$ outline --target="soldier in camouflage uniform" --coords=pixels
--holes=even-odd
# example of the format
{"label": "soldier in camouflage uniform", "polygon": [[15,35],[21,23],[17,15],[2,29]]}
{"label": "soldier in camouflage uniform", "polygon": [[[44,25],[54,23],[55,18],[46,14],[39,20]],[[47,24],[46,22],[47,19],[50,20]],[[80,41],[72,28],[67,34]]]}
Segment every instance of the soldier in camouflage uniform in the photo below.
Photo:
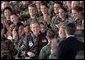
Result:
{"label": "soldier in camouflage uniform", "polygon": [[74,23],[76,24],[76,29],[77,27],[76,33],[75,33],[77,37],[80,41],[84,41],[84,36],[83,35],[85,34],[82,33],[84,29],[84,17],[82,13],[83,9],[82,7],[76,6],[72,9],[72,15],[74,19],[73,22]]}
{"label": "soldier in camouflage uniform", "polygon": [[9,2],[10,6],[14,12],[16,11],[20,11],[19,2],[20,1],[11,1]]}
{"label": "soldier in camouflage uniform", "polygon": [[45,20],[43,16],[39,19],[39,22],[45,23],[44,24],[47,28],[51,28],[50,23],[51,25],[51,17],[49,17],[50,19],[49,20]]}
{"label": "soldier in camouflage uniform", "polygon": [[52,18],[54,15],[55,15],[53,9],[53,7],[54,1],[49,1],[48,7],[49,5],[49,11]]}
{"label": "soldier in camouflage uniform", "polygon": [[26,20],[29,19],[30,15],[29,17],[28,9],[28,5],[32,3],[31,1],[20,1],[19,4],[20,9],[21,13],[21,16],[22,20]]}
{"label": "soldier in camouflage uniform", "polygon": [[51,28],[50,23],[51,25],[51,16],[48,10],[48,8],[47,4],[43,3],[42,3],[40,7],[41,11],[43,15],[42,17],[41,15],[41,19],[40,17],[39,22],[43,22],[46,26],[47,25],[48,28]]}
{"label": "soldier in camouflage uniform", "polygon": [[66,9],[63,7],[59,9],[59,13],[58,16],[60,16],[56,19],[57,20],[53,22],[53,28],[55,28],[54,32],[55,30],[55,32],[58,31],[59,27],[63,24],[67,24],[69,21],[69,17],[68,17]]}
{"label": "soldier in camouflage uniform", "polygon": [[[44,46],[41,50],[39,55],[39,59],[49,59],[49,57],[51,54],[51,49],[53,53],[54,51],[54,47],[57,46],[56,43],[55,31],[54,33],[52,30],[48,30],[46,35],[48,42],[48,44]],[[55,43],[56,44],[53,43],[54,41]],[[54,56],[53,57],[54,59]]]}
{"label": "soldier in camouflage uniform", "polygon": [[37,9],[35,4],[30,4],[28,7],[29,14],[30,16],[28,20],[26,21],[30,24],[33,20],[39,21],[39,15],[37,13]]}
{"label": "soldier in camouflage uniform", "polygon": [[14,46],[12,42],[5,37],[4,36],[4,31],[2,23],[1,25],[1,59],[14,59],[16,54],[17,54],[17,51]]}
{"label": "soldier in camouflage uniform", "polygon": [[52,18],[51,22],[51,26],[54,31],[57,31],[58,30],[55,25],[56,20],[57,22],[58,16],[58,11],[62,6],[63,4],[60,2],[54,2],[53,9],[54,7],[54,16]]}

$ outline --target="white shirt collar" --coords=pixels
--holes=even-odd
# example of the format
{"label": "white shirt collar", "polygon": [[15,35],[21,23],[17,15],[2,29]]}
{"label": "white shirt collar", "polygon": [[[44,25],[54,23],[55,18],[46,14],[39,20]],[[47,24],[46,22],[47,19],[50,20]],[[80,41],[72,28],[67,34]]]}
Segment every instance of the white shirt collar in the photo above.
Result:
{"label": "white shirt collar", "polygon": [[69,37],[74,37],[74,35],[67,35],[67,39]]}

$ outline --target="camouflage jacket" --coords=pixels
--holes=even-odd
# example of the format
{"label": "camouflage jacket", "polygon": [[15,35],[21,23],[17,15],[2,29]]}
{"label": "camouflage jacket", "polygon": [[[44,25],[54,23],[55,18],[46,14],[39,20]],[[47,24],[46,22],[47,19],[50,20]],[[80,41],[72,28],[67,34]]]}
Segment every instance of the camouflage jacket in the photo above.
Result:
{"label": "camouflage jacket", "polygon": [[17,53],[17,51],[14,46],[12,42],[4,37],[2,38],[1,39],[1,59],[14,59],[14,57]]}

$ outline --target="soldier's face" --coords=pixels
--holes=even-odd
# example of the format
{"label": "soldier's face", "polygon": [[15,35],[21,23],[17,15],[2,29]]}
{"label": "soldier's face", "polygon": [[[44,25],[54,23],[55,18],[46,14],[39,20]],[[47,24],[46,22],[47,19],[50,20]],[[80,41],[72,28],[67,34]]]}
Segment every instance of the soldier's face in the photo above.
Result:
{"label": "soldier's face", "polygon": [[10,18],[11,22],[15,23],[16,22],[18,21],[18,17],[15,15],[11,15]]}
{"label": "soldier's face", "polygon": [[66,14],[64,10],[63,9],[59,9],[59,16],[60,18],[64,18]]}
{"label": "soldier's face", "polygon": [[38,35],[40,31],[40,25],[37,23],[32,24],[30,25],[31,29],[31,31],[32,31],[34,35]]}
{"label": "soldier's face", "polygon": [[41,1],[36,1],[36,6],[39,7],[40,7]]}
{"label": "soldier's face", "polygon": [[78,18],[79,13],[74,10],[72,10],[72,15],[74,18]]}
{"label": "soldier's face", "polygon": [[28,3],[28,1],[22,1],[22,2],[23,5],[27,5]]}
{"label": "soldier's face", "polygon": [[14,27],[14,24],[11,24],[9,28],[10,31],[12,31]]}
{"label": "soldier's face", "polygon": [[66,37],[65,30],[64,29],[60,27],[59,30],[59,37],[62,38]]}
{"label": "soldier's face", "polygon": [[22,35],[24,34],[23,28],[25,27],[21,26],[19,28],[19,34]]}
{"label": "soldier's face", "polygon": [[1,5],[2,10],[3,9],[7,7],[10,7],[9,2],[3,2]]}
{"label": "soldier's face", "polygon": [[36,6],[38,11],[40,11],[41,1],[36,1]]}
{"label": "soldier's face", "polygon": [[66,6],[67,4],[68,9],[71,9],[71,1],[66,1]]}
{"label": "soldier's face", "polygon": [[80,5],[80,2],[78,1],[72,1],[71,6],[71,8],[75,8],[73,7],[78,6]]}
{"label": "soldier's face", "polygon": [[29,13],[31,16],[35,15],[36,13],[36,9],[33,7],[28,7]]}
{"label": "soldier's face", "polygon": [[4,16],[9,18],[11,14],[11,11],[7,9],[7,10],[4,11]]}
{"label": "soldier's face", "polygon": [[46,30],[44,25],[42,24],[40,24],[40,28],[42,33],[44,33]]}
{"label": "soldier's face", "polygon": [[24,28],[24,32],[27,33],[30,31],[29,26],[27,26]]}
{"label": "soldier's face", "polygon": [[41,8],[41,12],[44,14],[46,14],[48,11],[47,7],[43,5],[41,5],[40,8]]}
{"label": "soldier's face", "polygon": [[58,10],[62,7],[58,4],[54,4],[54,13],[58,13]]}

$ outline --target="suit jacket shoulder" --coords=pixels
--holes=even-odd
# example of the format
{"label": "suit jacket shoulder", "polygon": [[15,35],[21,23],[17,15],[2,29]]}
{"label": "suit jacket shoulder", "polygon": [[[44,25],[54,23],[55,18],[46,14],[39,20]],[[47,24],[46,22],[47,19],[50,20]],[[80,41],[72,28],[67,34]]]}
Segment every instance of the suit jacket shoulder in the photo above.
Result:
{"label": "suit jacket shoulder", "polygon": [[58,49],[58,53],[57,51],[58,55],[58,58],[72,58],[70,59],[75,58],[77,52],[81,49],[83,49],[83,43],[82,43],[79,41],[74,37],[71,37],[67,38],[68,39],[61,41],[63,42],[60,42]]}

